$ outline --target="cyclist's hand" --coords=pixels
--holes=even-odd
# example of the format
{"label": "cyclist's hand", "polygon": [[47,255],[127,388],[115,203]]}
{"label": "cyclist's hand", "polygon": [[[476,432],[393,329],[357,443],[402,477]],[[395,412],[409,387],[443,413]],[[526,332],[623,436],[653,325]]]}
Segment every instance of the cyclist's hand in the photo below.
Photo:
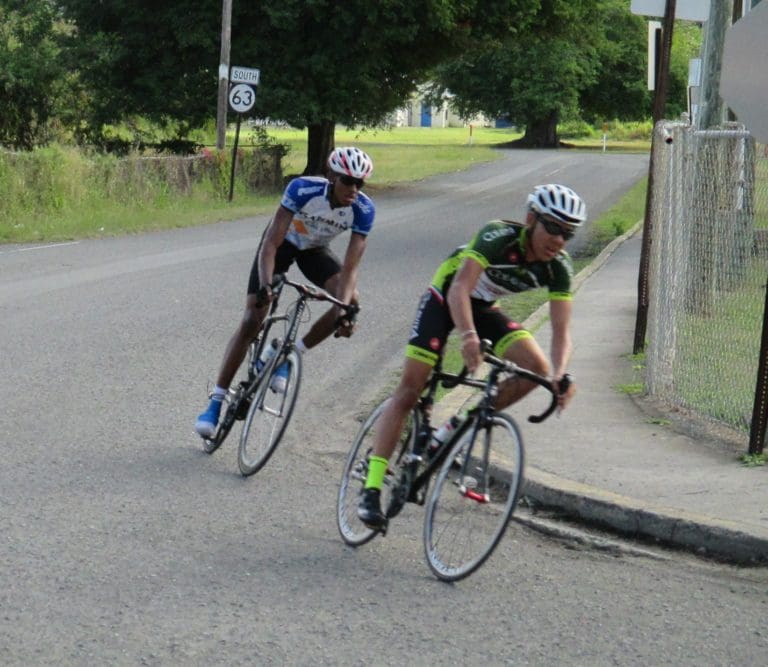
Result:
{"label": "cyclist's hand", "polygon": [[270,285],[261,286],[256,295],[256,306],[259,308],[266,306],[272,301],[273,294]]}
{"label": "cyclist's hand", "polygon": [[560,377],[553,380],[553,382],[558,389],[558,411],[562,411],[572,399],[575,393],[575,387],[572,376],[566,373]]}
{"label": "cyclist's hand", "polygon": [[461,351],[463,362],[470,373],[474,373],[479,368],[483,361],[481,350],[481,343],[480,339],[476,333],[472,332],[462,338],[461,347]]}
{"label": "cyclist's hand", "polygon": [[356,318],[359,308],[356,304],[351,304],[345,308],[347,309],[340,309],[340,314],[336,322],[336,326],[335,337],[350,337],[354,332],[356,328]]}

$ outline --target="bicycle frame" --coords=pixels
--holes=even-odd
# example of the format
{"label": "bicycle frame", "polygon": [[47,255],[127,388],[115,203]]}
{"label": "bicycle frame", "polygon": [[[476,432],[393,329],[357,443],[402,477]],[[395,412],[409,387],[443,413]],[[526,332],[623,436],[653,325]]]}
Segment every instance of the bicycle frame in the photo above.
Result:
{"label": "bicycle frame", "polygon": [[[280,355],[290,352],[294,348],[302,316],[309,300],[327,301],[345,309],[352,314],[357,313],[357,307],[345,304],[324,290],[290,280],[284,274],[276,275],[272,285],[273,297],[267,315],[253,344],[249,370],[249,379],[255,380],[256,373],[254,369],[256,362],[261,356],[265,345],[272,344],[273,340],[268,335],[273,325],[279,322],[283,321],[288,323],[285,336],[280,342],[280,349],[268,364],[270,368]],[[285,285],[291,286],[298,292],[299,296],[293,307],[282,313],[277,313],[279,302]],[[264,373],[265,367],[259,374]]]}
{"label": "bicycle frame", "polygon": [[[494,404],[498,394],[500,373],[507,372],[525,378],[551,390],[548,380],[511,362],[496,357],[489,352],[490,343],[484,341],[483,349],[485,360],[492,366],[486,380],[468,379],[466,367],[458,374],[443,372],[439,360],[417,405],[420,419],[419,431],[416,435],[411,461],[406,461],[406,468],[410,469],[411,479],[405,482],[409,485],[407,501],[423,505],[426,499],[426,490],[433,475],[440,467],[453,447],[466,433],[470,427],[479,432],[490,421],[496,411]],[[462,385],[483,390],[482,398],[468,413],[468,417],[457,428],[437,449],[430,457],[425,468],[418,472],[418,465],[424,461],[423,454],[426,450],[432,433],[431,414],[435,394],[440,383],[447,389]],[[548,417],[557,407],[557,396],[554,392],[549,406],[542,414],[529,416],[529,421],[539,423]],[[462,493],[480,502],[489,502],[487,495],[478,494],[470,489],[462,489]],[[486,446],[483,456],[484,467],[488,469],[489,451]],[[462,465],[467,466],[468,455]],[[473,435],[473,448],[476,441]]]}
{"label": "bicycle frame", "polygon": [[[226,398],[228,408],[214,438],[206,440],[205,450],[210,454],[219,447],[227,436],[235,421],[245,419],[250,400],[257,391],[262,378],[270,376],[276,364],[294,349],[303,315],[309,300],[326,301],[345,309],[349,317],[353,318],[359,310],[355,304],[346,304],[322,289],[292,281],[283,274],[277,274],[272,281],[273,298],[258,334],[249,347],[249,355],[247,361],[247,377],[230,389]],[[257,369],[257,361],[261,358],[265,345],[274,343],[269,334],[273,325],[281,321],[288,322],[284,337],[274,339],[278,342],[276,352],[263,368]],[[297,301],[282,314],[277,311],[285,284],[293,287],[299,294]]]}

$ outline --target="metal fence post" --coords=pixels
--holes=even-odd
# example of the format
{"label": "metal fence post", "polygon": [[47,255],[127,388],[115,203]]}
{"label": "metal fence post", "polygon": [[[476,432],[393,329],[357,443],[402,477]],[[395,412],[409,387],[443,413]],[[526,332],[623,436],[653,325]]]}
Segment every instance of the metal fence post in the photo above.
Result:
{"label": "metal fence post", "polygon": [[766,294],[761,341],[761,346],[756,384],[754,405],[751,423],[749,447],[749,454],[761,454],[764,450],[766,435],[766,428],[768,424],[768,282],[766,282]]}

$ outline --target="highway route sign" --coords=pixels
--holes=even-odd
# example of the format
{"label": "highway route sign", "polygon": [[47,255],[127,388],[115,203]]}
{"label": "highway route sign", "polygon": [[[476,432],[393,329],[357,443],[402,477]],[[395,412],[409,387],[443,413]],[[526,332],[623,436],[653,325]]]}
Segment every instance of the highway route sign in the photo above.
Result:
{"label": "highway route sign", "polygon": [[255,105],[255,90],[250,84],[239,83],[232,86],[229,92],[229,104],[233,111],[240,113],[244,113],[250,110]]}

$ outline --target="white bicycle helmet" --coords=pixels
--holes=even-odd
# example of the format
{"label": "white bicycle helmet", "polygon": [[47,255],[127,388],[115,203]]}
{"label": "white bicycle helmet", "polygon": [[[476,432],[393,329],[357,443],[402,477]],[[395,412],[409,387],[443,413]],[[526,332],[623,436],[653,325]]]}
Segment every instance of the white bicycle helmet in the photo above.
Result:
{"label": "white bicycle helmet", "polygon": [[355,147],[340,147],[332,151],[328,160],[328,166],[330,170],[338,174],[344,174],[354,178],[365,179],[369,177],[373,170],[373,164],[371,158],[363,151]]}
{"label": "white bicycle helmet", "polygon": [[578,228],[587,219],[585,203],[573,190],[565,186],[557,184],[547,184],[537,186],[527,199],[529,208],[535,212],[552,218],[573,228]]}

